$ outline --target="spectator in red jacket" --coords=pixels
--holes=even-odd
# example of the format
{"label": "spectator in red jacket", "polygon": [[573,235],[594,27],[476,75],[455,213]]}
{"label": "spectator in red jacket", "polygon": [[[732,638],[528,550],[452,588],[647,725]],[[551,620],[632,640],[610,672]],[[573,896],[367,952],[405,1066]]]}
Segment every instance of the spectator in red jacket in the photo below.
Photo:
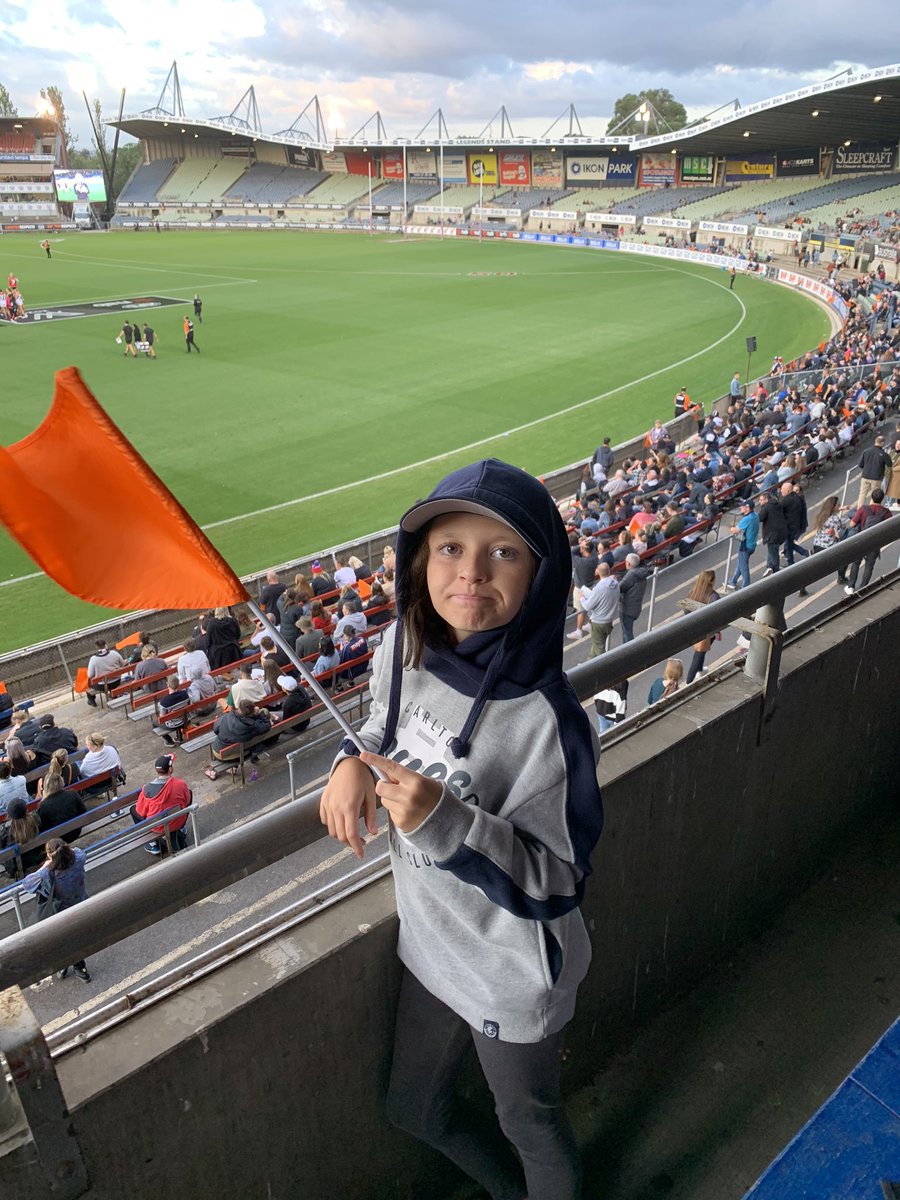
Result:
{"label": "spectator in red jacket", "polygon": [[[175,757],[172,753],[158,757],[155,763],[156,777],[142,788],[137,800],[130,810],[135,823],[161,815],[173,809],[187,809],[192,802],[192,793],[185,781],[173,775]],[[188,843],[185,827],[188,818],[186,812],[172,819],[169,825],[172,847],[175,852],[185,849]],[[146,852],[159,856],[169,853],[169,839],[166,835],[165,825],[152,827],[156,838],[145,846]]]}

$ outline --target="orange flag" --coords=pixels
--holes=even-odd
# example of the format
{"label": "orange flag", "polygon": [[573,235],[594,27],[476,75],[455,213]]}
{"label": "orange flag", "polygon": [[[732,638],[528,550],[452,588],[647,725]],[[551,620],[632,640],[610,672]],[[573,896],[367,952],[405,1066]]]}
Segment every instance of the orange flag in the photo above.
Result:
{"label": "orange flag", "polygon": [[45,572],[71,594],[96,604],[123,609],[201,609],[241,602],[249,597],[242,583],[189,515],[99,405],[74,367],[56,373],[54,400],[47,417],[35,431],[11,447],[0,447],[0,521]]}
{"label": "orange flag", "polygon": [[115,643],[115,648],[119,650],[132,645],[138,645],[140,641],[140,631],[135,631],[134,633]]}

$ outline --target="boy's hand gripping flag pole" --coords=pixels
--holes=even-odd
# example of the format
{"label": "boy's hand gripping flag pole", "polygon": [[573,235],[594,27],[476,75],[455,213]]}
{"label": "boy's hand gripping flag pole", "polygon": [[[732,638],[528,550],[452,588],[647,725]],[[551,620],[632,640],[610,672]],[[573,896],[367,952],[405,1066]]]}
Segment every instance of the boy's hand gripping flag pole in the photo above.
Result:
{"label": "boy's hand gripping flag pole", "polygon": [[[53,404],[40,427],[16,444],[0,448],[0,521],[43,571],[71,594],[95,604],[120,609],[195,610],[248,602],[346,733],[361,750],[365,748],[331,698],[314,679],[252,601],[243,583],[194,521],[97,402],[75,367],[56,372]],[[90,463],[97,464],[93,476],[87,468]]]}

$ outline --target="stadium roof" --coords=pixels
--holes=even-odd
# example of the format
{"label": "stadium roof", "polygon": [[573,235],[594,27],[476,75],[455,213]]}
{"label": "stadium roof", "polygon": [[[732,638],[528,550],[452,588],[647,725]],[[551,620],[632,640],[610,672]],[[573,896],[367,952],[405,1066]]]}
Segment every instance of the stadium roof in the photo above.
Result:
{"label": "stadium roof", "polygon": [[252,87],[228,117],[189,118],[184,113],[174,64],[174,86],[167,85],[156,108],[105,123],[140,139],[177,134],[195,138],[217,135],[246,143],[258,141],[326,150],[345,147],[445,146],[449,147],[526,146],[617,146],[635,151],[667,149],[686,154],[746,155],[756,151],[784,151],[837,146],[844,143],[884,141],[896,144],[900,127],[900,63],[855,74],[849,73],[745,107],[738,106],[680,131],[651,137],[610,137],[579,132],[560,133],[539,137],[487,136],[448,136],[443,114],[438,110],[436,131],[424,130],[415,138],[389,138],[378,118],[377,137],[366,136],[363,132],[351,138],[328,138],[315,96],[288,130],[266,134],[260,126]]}
{"label": "stadium roof", "polygon": [[745,107],[672,134],[637,139],[632,143],[635,149],[677,148],[687,153],[745,154],[753,150],[787,150],[821,146],[835,146],[848,141],[897,141],[900,130],[900,65],[892,65],[854,75],[850,73]]}

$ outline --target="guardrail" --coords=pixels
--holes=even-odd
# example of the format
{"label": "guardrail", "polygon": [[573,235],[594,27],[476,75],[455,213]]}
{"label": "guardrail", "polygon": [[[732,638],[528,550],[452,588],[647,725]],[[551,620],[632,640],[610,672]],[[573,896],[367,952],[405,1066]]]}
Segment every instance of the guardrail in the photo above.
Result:
{"label": "guardrail", "polygon": [[[150,839],[144,835],[161,825],[165,831],[165,836],[169,843],[170,853],[174,853],[171,838],[171,824],[186,813],[190,821],[195,847],[200,845],[199,833],[196,820],[197,805],[193,803],[185,808],[174,808],[146,819],[89,846],[86,851],[86,870],[98,865],[94,860],[109,861],[109,849],[124,845],[124,852],[144,846]],[[21,904],[32,902],[35,898],[23,888],[20,880],[0,889],[0,914],[12,905],[20,931],[27,929],[26,915]],[[79,818],[57,828],[62,833],[71,826],[76,825]],[[42,837],[45,841],[57,834],[57,829],[51,829]],[[123,815],[129,810],[123,808]],[[18,851],[19,847],[10,848]]]}
{"label": "guardrail", "polygon": [[[76,951],[86,957],[311,844],[323,836],[317,812],[322,789],[317,790],[218,837],[189,854],[173,858],[156,871],[130,878],[41,924],[8,937],[0,946],[0,989],[33,983],[65,965]],[[769,703],[777,681],[785,597],[900,539],[900,516],[893,517],[831,548],[644,635],[569,671],[569,678],[582,701],[616,681],[641,672],[696,641],[757,613],[745,669],[748,676],[762,685]]]}

